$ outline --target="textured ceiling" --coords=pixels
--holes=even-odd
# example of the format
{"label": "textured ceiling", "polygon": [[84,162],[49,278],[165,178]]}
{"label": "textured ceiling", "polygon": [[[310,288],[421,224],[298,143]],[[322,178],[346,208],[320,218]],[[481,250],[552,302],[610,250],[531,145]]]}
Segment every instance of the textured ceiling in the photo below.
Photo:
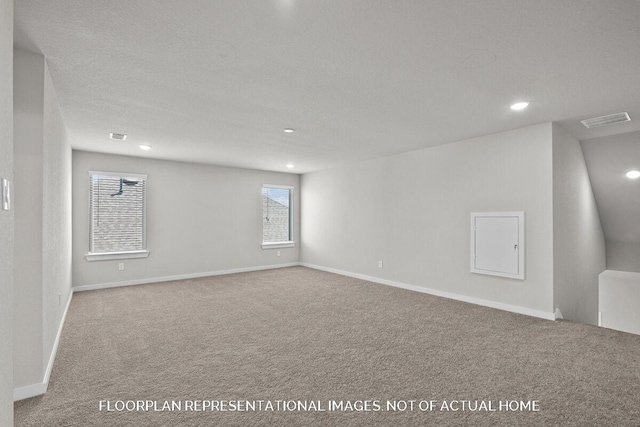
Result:
{"label": "textured ceiling", "polygon": [[607,137],[590,139],[581,141],[582,146],[598,208],[599,213],[604,233],[608,241],[621,242],[640,242],[640,180],[630,180],[624,175],[628,171],[634,169],[640,170],[640,131]]}
{"label": "textured ceiling", "polygon": [[[350,0],[181,0],[18,0],[15,4],[16,46],[45,54],[72,144],[76,149],[283,171],[288,161],[295,164],[294,174],[313,171],[548,121],[559,121],[581,138],[640,130],[640,1],[539,0],[463,0],[394,1]],[[579,118],[627,110],[639,120],[586,135],[575,124]],[[514,100],[531,100],[531,108],[514,114],[508,107]],[[128,133],[127,141],[109,141],[109,132]],[[139,151],[137,144],[152,144],[150,152]],[[287,126],[297,130],[292,135],[281,132]]]}

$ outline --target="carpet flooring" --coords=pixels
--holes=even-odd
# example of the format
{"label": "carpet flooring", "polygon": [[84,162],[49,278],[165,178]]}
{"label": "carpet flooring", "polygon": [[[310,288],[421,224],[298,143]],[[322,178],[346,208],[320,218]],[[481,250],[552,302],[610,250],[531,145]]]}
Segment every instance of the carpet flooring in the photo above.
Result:
{"label": "carpet flooring", "polygon": [[454,301],[301,267],[280,269],[76,293],[69,309],[47,394],[15,403],[15,426],[420,426],[424,425],[479,426],[627,426],[640,426],[640,336],[564,321],[554,322]]}

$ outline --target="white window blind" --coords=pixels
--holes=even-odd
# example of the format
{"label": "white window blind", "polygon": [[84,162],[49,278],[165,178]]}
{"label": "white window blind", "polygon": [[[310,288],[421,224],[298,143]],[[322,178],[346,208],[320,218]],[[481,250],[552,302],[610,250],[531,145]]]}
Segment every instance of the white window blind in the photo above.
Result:
{"label": "white window blind", "polygon": [[287,243],[293,241],[292,230],[293,187],[276,186],[264,185],[262,189],[263,227],[263,244],[274,243]]}
{"label": "white window blind", "polygon": [[146,175],[112,173],[108,172],[90,172],[90,254],[146,251]]}

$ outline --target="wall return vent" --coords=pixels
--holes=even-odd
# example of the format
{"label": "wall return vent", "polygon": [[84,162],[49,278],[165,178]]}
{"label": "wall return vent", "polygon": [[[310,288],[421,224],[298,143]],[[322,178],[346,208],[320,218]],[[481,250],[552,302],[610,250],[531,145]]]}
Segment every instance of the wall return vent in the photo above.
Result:
{"label": "wall return vent", "polygon": [[631,120],[627,112],[623,112],[582,120],[581,123],[587,128],[593,128],[619,123],[631,121]]}

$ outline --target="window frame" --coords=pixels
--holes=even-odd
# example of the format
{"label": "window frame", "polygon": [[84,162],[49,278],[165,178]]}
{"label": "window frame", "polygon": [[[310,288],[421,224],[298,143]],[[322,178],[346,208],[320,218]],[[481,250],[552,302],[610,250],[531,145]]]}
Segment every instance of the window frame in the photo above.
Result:
{"label": "window frame", "polygon": [[142,239],[143,249],[139,250],[129,250],[106,252],[92,252],[93,240],[92,200],[89,192],[89,197],[87,197],[88,205],[89,233],[89,250],[85,257],[87,261],[97,261],[123,259],[144,258],[148,257],[150,253],[147,246],[147,200],[146,183],[149,175],[136,173],[114,172],[98,171],[88,170],[89,181],[89,191],[91,184],[91,177],[95,175],[100,176],[123,178],[135,178],[145,180],[145,191],[142,208],[143,212],[143,216]]}
{"label": "window frame", "polygon": [[[262,243],[261,245],[262,249],[275,249],[295,247],[294,230],[294,198],[295,186],[282,185],[263,184],[261,190],[261,201],[262,199],[262,192],[265,188],[282,189],[289,189],[289,240],[278,242],[264,242],[264,224],[263,222],[261,233],[262,235]],[[261,207],[261,220],[264,214],[262,204]]]}

